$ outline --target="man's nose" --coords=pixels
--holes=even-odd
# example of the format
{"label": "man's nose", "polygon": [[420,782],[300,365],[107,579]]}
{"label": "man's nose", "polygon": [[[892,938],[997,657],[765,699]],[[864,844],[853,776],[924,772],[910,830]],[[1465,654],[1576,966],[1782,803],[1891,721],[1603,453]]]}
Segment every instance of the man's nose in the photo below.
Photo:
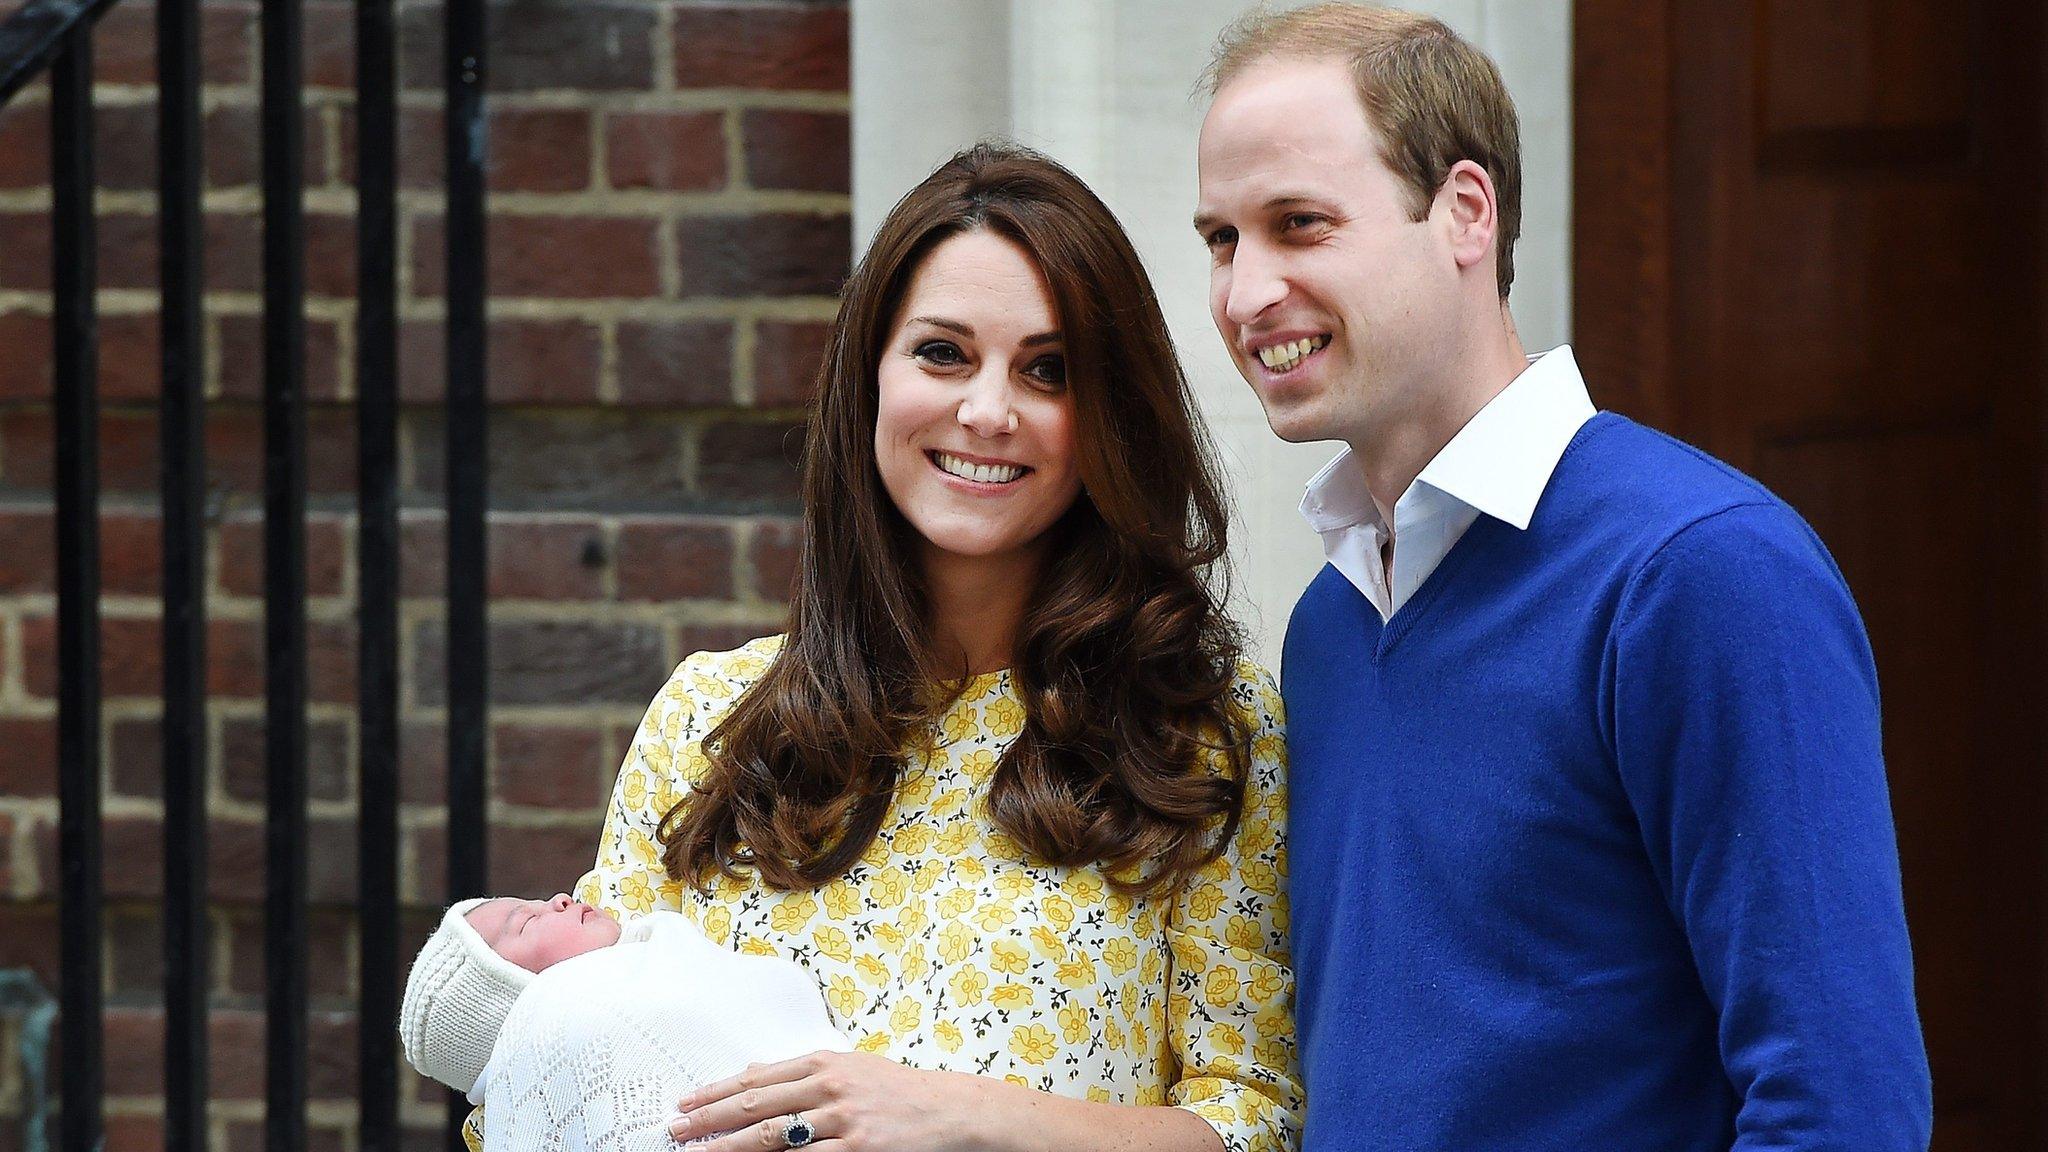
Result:
{"label": "man's nose", "polygon": [[1225,309],[1226,316],[1232,323],[1243,325],[1252,323],[1260,314],[1280,301],[1286,295],[1286,284],[1275,261],[1257,245],[1240,242],[1231,259]]}

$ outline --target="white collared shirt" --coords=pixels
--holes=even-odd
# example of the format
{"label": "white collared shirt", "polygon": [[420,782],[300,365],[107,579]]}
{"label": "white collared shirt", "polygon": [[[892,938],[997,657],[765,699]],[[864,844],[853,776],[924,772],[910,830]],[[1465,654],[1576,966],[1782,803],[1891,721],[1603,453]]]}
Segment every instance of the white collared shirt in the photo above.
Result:
{"label": "white collared shirt", "polygon": [[1363,471],[1348,446],[1310,481],[1299,511],[1322,539],[1327,560],[1369,599],[1386,622],[1415,594],[1480,514],[1488,515],[1526,531],[1547,482],[1575,433],[1596,412],[1568,344],[1530,358],[1529,366],[1486,404],[1427,464],[1393,507],[1391,587],[1379,554],[1389,534],[1370,495]]}

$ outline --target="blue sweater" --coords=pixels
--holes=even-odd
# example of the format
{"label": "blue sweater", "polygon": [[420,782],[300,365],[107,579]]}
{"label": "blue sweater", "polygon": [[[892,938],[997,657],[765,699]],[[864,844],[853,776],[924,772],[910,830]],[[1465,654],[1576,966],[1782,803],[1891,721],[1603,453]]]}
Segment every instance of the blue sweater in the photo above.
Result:
{"label": "blue sweater", "polygon": [[1805,522],[1758,484],[1701,452],[1604,412],[1582,427],[1558,465],[1526,532],[1483,515],[1389,624],[1337,571],[1326,566],[1300,599],[1288,631],[1283,663],[1291,764],[1290,885],[1307,1111],[1304,1152],[1579,1152],[1925,1149],[1931,1124],[1930,1080],[1916,1014],[1871,652],[1841,574]]}

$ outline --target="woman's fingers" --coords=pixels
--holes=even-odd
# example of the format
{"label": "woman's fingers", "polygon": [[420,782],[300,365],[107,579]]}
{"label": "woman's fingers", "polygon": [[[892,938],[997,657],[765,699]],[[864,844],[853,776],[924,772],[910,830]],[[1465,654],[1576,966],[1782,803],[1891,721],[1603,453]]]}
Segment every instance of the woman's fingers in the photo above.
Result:
{"label": "woman's fingers", "polygon": [[[685,1118],[687,1129],[681,1134],[671,1127],[671,1135],[680,1142],[686,1142],[693,1152],[777,1152],[790,1147],[804,1146],[824,1152],[846,1147],[840,1140],[830,1112],[822,1109],[785,1108],[751,1120],[729,1123],[717,1112],[731,1101],[703,1108]],[[794,1085],[782,1085],[760,1091],[765,1099],[769,1093],[788,1092]],[[715,1134],[717,1139],[704,1139]],[[688,1142],[704,1140],[702,1144]]]}
{"label": "woman's fingers", "polygon": [[670,1125],[671,1135],[679,1140],[692,1140],[719,1133],[745,1134],[746,1128],[773,1129],[776,1138],[770,1142],[730,1143],[724,1140],[708,1145],[721,1151],[784,1147],[781,1136],[790,1116],[803,1112],[805,1122],[812,1122],[814,1137],[821,1138],[827,1135],[814,1121],[825,1102],[819,1081],[806,1077],[797,1079],[742,1087],[737,1091],[684,1110]]}
{"label": "woman's fingers", "polygon": [[677,1111],[684,1113],[745,1091],[798,1080],[815,1071],[817,1053],[795,1059],[769,1064],[751,1064],[740,1074],[706,1084],[677,1101]]}

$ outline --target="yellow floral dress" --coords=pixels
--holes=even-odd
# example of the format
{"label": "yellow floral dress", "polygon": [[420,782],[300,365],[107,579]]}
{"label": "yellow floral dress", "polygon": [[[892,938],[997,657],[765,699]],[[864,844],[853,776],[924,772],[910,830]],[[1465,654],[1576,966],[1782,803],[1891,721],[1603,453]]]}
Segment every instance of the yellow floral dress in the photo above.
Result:
{"label": "yellow floral dress", "polygon": [[665,877],[655,836],[660,819],[709,766],[699,743],[737,697],[764,672],[781,639],[769,636],[728,653],[697,653],[683,662],[653,702],[621,768],[594,869],[577,884],[578,898],[625,916],[672,908],[692,918],[712,939],[742,951],[785,956],[813,973],[840,1028],[861,1048],[913,1066],[979,1073],[1075,1098],[1188,1108],[1215,1126],[1229,1150],[1288,1149],[1296,1145],[1302,1102],[1291,1013],[1293,982],[1287,943],[1284,759],[1280,698],[1268,673],[1242,665],[1232,695],[1257,724],[1244,820],[1226,854],[1172,894],[1140,900],[1117,895],[1096,868],[1035,864],[984,812],[985,789],[1002,751],[1023,727],[1025,711],[1005,672],[975,677],[913,753],[879,837],[849,873],[817,890],[782,893],[746,879],[719,879],[708,896]]}

